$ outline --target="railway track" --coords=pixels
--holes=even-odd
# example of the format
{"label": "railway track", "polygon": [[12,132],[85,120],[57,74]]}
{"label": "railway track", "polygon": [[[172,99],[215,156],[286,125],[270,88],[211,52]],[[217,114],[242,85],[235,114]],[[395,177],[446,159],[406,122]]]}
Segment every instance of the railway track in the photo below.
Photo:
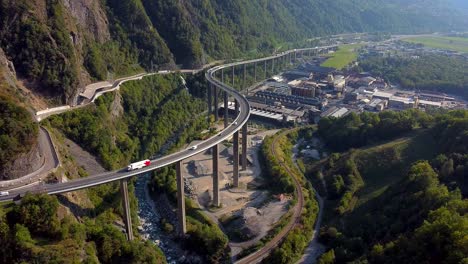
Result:
{"label": "railway track", "polygon": [[[262,248],[256,252],[248,256],[237,261],[236,264],[243,264],[258,263],[269,256],[271,253],[286,237],[300,222],[304,201],[303,193],[301,185],[299,181],[295,176],[295,175],[286,163],[280,160],[280,164],[293,179],[295,186],[295,194],[298,200],[298,201],[294,208],[294,212],[290,220],[286,226],[270,241]],[[270,150],[272,155],[276,157],[281,156],[276,152],[275,152],[278,141],[280,138],[295,130],[289,130],[282,132],[273,139]]]}

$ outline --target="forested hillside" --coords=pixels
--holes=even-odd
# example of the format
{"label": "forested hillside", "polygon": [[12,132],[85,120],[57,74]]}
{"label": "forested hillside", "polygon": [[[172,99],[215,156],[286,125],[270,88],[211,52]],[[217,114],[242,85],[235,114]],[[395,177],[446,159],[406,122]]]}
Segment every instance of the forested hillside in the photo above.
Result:
{"label": "forested hillside", "polygon": [[[34,123],[33,117],[28,110],[29,108],[23,92],[18,89],[16,80],[14,74],[9,67],[5,67],[10,63],[6,59],[2,50],[0,48],[0,178],[5,179],[10,179],[16,177],[16,173],[29,173],[28,169],[20,169],[13,173],[12,169],[16,160],[23,154],[32,154],[27,156],[34,156],[38,148],[38,138],[39,132],[38,125]],[[33,168],[34,164],[34,158],[29,159],[23,156],[23,161],[27,160]]]}
{"label": "forested hillside", "polygon": [[[112,213],[112,209],[108,209],[98,217],[92,219],[87,217],[77,219],[71,215],[64,215],[63,209],[55,196],[27,194],[18,204],[1,205],[0,210],[0,241],[2,245],[0,249],[0,263],[140,263],[166,263],[164,255],[154,244],[138,240],[128,241],[125,236],[113,223],[115,217]],[[100,210],[95,209],[94,213]]]}
{"label": "forested hillside", "polygon": [[[81,192],[75,192],[69,196],[26,195],[18,204],[0,204],[0,241],[3,246],[0,250],[0,263],[79,263],[166,263],[163,254],[154,244],[137,239],[129,242],[119,228],[123,212],[117,183],[98,186]],[[122,86],[120,91],[107,94],[99,98],[94,105],[75,111],[52,117],[41,123],[58,134],[62,133],[96,156],[107,169],[115,169],[126,166],[131,160],[147,158],[161,151],[167,153],[169,147],[177,147],[196,136],[199,131],[207,128],[206,115],[201,113],[206,107],[204,102],[191,94],[204,96],[202,88],[206,86],[203,74],[187,77],[187,83],[192,89],[185,89],[178,74],[162,76],[158,75],[147,77],[140,81],[129,82]],[[195,216],[195,220],[189,219],[187,242],[202,255],[206,254],[207,259],[214,258],[213,262],[225,254],[227,240],[218,227],[203,217],[195,206],[187,202],[188,215]],[[132,221],[136,232],[139,222],[136,214],[137,204],[132,183],[129,188]],[[67,169],[63,176],[69,179],[88,176],[86,172],[79,168],[77,173]],[[15,109],[3,104],[0,96],[1,109],[16,115],[25,114]],[[66,153],[62,153],[62,163],[70,163],[75,159]],[[18,126],[15,122],[5,128]],[[21,132],[18,136],[25,136]],[[203,245],[198,239],[203,240]]]}
{"label": "forested hillside", "polygon": [[[321,231],[321,239],[329,248],[329,252],[322,257],[321,263],[464,263],[468,254],[466,245],[468,233],[467,203],[468,191],[466,179],[468,165],[467,146],[468,112],[464,110],[439,113],[432,115],[411,110],[395,114],[365,114],[337,119],[325,119],[319,126],[319,133],[327,145],[335,150],[347,151],[333,154],[326,160],[314,163],[309,166],[310,177],[327,197],[327,204],[325,225]],[[342,132],[334,134],[339,142],[335,142],[329,137],[323,137],[329,132],[337,130]],[[406,124],[406,129],[396,128],[392,131],[389,126],[394,120],[396,124]],[[368,141],[345,140],[352,138],[362,138],[362,134]]]}
{"label": "forested hillside", "polygon": [[39,0],[35,1],[19,0],[0,0],[0,46],[14,63],[21,77],[30,81],[30,85],[42,94],[55,99],[57,103],[73,103],[80,89],[93,80],[104,79],[146,69],[173,68],[177,64],[187,67],[197,67],[211,59],[232,58],[246,54],[269,53],[275,48],[316,36],[345,32],[379,31],[407,33],[435,31],[446,31],[463,28],[467,20],[458,10],[452,10],[438,0],[431,0],[432,4],[416,0],[391,2],[382,0],[327,1],[323,0],[263,1],[236,0],[232,1],[210,0],[197,1],[147,0],[116,0],[94,1]]}
{"label": "forested hillside", "polygon": [[15,101],[3,95],[0,90],[0,174],[3,174],[5,166],[16,159],[19,154],[28,153],[36,143],[38,134],[38,126],[33,121],[29,112],[25,109],[17,105]]}

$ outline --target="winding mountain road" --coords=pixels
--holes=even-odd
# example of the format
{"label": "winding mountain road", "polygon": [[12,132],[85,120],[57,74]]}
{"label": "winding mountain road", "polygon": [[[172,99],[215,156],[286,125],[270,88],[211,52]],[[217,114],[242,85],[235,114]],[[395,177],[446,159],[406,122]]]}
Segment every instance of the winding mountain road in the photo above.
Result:
{"label": "winding mountain road", "polygon": [[[0,196],[0,201],[10,201],[28,192],[36,193],[59,194],[83,189],[135,176],[161,168],[203,152],[229,138],[247,122],[250,115],[250,108],[248,100],[244,96],[234,89],[222,83],[213,76],[215,72],[226,67],[232,67],[229,63],[228,65],[220,66],[208,70],[205,75],[208,81],[214,85],[230,94],[234,99],[238,101],[240,110],[239,114],[232,123],[225,129],[213,137],[201,142],[196,150],[185,149],[173,154],[152,160],[151,165],[142,169],[128,172],[126,168],[114,171],[68,181],[67,182],[52,184],[44,184],[27,188],[23,188],[19,190],[11,190],[8,195]],[[126,80],[143,78],[143,76],[135,76],[119,81],[119,85]]]}
{"label": "winding mountain road", "polygon": [[[239,104],[239,110],[238,115],[230,125],[218,134],[198,144],[197,150],[185,149],[180,151],[151,161],[151,165],[142,169],[128,172],[126,168],[114,171],[77,179],[66,182],[53,184],[45,184],[19,190],[13,190],[7,195],[0,197],[0,201],[9,201],[19,198],[27,192],[54,194],[58,194],[75,191],[140,175],[172,164],[203,152],[220,143],[231,136],[245,125],[249,118],[250,114],[250,106],[247,98],[235,89],[216,79],[215,72],[228,68],[234,69],[234,67],[241,65],[245,65],[272,60],[283,57],[300,52],[313,50],[317,51],[325,49],[337,47],[337,45],[303,49],[296,49],[272,56],[264,58],[238,62],[217,66],[208,70],[205,75],[208,82],[212,85],[226,92],[236,100]],[[260,250],[238,261],[237,263],[258,263],[267,257],[289,233],[295,227],[300,223],[304,200],[301,184],[287,164],[281,163],[286,172],[292,176],[295,186],[295,194],[298,200],[293,210],[293,214],[287,225],[270,241]],[[133,76],[119,81],[111,87],[106,88],[102,91],[97,91],[93,98],[94,99],[101,93],[108,92],[117,89],[123,82],[135,79],[140,79],[148,75],[157,74],[159,73],[152,73]],[[51,111],[40,113],[44,116],[37,115],[39,120],[55,113]],[[276,145],[279,137],[276,137],[272,144],[272,151],[276,150]],[[59,109],[58,113],[62,111],[71,111],[68,109]],[[287,134],[288,130],[279,134],[282,135]],[[279,153],[272,153],[275,157]]]}

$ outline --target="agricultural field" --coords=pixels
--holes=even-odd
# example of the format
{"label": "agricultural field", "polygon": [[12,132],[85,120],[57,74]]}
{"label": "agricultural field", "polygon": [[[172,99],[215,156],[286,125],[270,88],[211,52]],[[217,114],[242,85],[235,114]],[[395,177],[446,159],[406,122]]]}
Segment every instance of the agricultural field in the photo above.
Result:
{"label": "agricultural field", "polygon": [[346,45],[340,46],[338,50],[334,53],[329,55],[329,58],[320,66],[334,68],[339,70],[344,68],[352,62],[357,60],[358,52],[357,54],[358,49],[362,47],[364,45],[358,44],[349,44],[351,45]]}
{"label": "agricultural field", "polygon": [[417,37],[405,39],[403,40],[412,43],[416,43],[421,44],[428,47],[448,50],[462,52],[468,52],[468,38],[454,37],[441,37],[436,36],[432,37]]}

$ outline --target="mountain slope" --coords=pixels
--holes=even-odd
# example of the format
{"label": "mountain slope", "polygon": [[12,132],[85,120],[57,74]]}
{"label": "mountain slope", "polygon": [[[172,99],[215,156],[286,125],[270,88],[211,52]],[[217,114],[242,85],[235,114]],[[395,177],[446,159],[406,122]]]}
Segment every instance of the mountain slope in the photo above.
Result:
{"label": "mountain slope", "polygon": [[[322,257],[322,263],[462,263],[468,252],[468,248],[463,244],[468,234],[467,199],[466,169],[468,164],[467,147],[468,110],[458,110],[432,115],[420,112],[418,122],[425,120],[426,125],[413,123],[414,132],[401,134],[405,136],[389,141],[368,141],[364,147],[351,149],[345,152],[332,154],[328,159],[310,164],[308,172],[316,186],[322,186],[321,193],[327,196],[324,223],[320,238],[331,251]],[[367,120],[366,124],[360,123],[359,119],[353,118],[355,122],[346,122],[346,118],[333,120],[334,125],[326,131],[342,130],[344,134],[355,131],[349,138],[358,138],[363,135],[359,131],[367,133],[363,138],[369,138],[371,134],[379,134],[373,129],[384,126],[374,122],[380,120],[371,114],[360,114],[361,120]],[[328,147],[333,147],[327,139],[321,136]],[[394,118],[380,116],[381,120]],[[335,261],[324,262],[328,257]],[[400,118],[398,124],[405,123]]]}
{"label": "mountain slope", "polygon": [[59,103],[73,103],[82,88],[93,80],[99,80],[145,69],[172,68],[177,64],[187,67],[197,67],[210,59],[233,58],[245,53],[268,53],[283,42],[295,42],[315,36],[347,32],[379,31],[405,33],[457,30],[468,24],[459,8],[461,4],[453,0],[454,5],[447,5],[439,0],[388,1],[384,0],[293,0],[289,1],[273,0],[250,1],[246,0],[190,0],[182,1],[160,0],[106,0],[100,1],[72,0],[0,0],[0,46],[14,63],[21,77],[27,80],[35,90]]}

